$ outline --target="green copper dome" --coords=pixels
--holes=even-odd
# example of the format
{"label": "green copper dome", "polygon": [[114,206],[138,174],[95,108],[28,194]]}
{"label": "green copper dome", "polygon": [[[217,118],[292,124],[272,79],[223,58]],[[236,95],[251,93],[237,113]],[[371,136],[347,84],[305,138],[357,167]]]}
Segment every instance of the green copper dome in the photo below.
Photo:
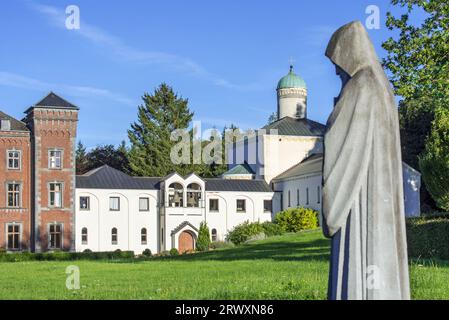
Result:
{"label": "green copper dome", "polygon": [[306,89],[306,84],[304,80],[293,72],[293,66],[290,66],[290,71],[287,75],[280,79],[279,83],[278,84],[277,89],[294,88],[302,88]]}

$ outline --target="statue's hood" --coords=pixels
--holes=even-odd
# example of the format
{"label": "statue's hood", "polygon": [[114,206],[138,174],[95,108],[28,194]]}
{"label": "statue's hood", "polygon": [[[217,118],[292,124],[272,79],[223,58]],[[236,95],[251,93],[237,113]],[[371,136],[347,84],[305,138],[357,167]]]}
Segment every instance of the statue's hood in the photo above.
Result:
{"label": "statue's hood", "polygon": [[326,55],[333,63],[337,65],[352,77],[360,70],[365,67],[370,65],[379,64],[375,50],[367,32],[360,21],[355,21],[343,26],[334,33],[330,41],[326,50]]}

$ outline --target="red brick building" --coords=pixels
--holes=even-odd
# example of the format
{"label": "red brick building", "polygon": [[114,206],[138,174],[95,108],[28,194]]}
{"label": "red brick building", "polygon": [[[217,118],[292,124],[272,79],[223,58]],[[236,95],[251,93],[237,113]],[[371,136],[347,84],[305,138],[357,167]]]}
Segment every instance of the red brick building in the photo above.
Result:
{"label": "red brick building", "polygon": [[31,186],[31,171],[30,158],[31,148],[30,143],[31,133],[24,123],[15,119],[0,111],[0,247],[11,251],[26,250],[30,248],[31,244]]}
{"label": "red brick building", "polygon": [[[10,250],[30,249],[34,251],[60,250],[74,250],[74,229],[75,209],[74,205],[75,183],[75,150],[78,114],[78,108],[52,92],[43,99],[25,111],[26,118],[21,122],[0,112],[0,118],[5,118],[0,133],[0,172],[7,174],[1,176],[0,191],[6,193],[6,200],[0,199],[0,247]],[[21,244],[16,245],[17,238]],[[10,123],[8,128],[8,118]]]}

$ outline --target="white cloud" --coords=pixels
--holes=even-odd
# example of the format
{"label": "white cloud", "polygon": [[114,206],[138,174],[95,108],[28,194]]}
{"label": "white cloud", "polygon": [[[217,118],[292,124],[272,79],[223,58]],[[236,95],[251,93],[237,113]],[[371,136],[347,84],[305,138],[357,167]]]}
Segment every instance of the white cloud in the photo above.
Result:
{"label": "white cloud", "polygon": [[99,97],[120,103],[129,106],[135,106],[138,104],[134,100],[120,94],[114,93],[106,89],[99,88],[88,86],[81,86],[62,84],[46,82],[36,79],[13,73],[2,71],[0,71],[0,86],[4,86],[20,88],[39,91],[47,91],[51,90],[78,97]]}
{"label": "white cloud", "polygon": [[[88,23],[81,19],[80,29],[73,31],[77,34],[96,45],[107,48],[107,51],[126,61],[150,64],[163,64],[180,71],[211,81],[214,85],[227,88],[241,90],[256,90],[261,87],[257,83],[246,85],[235,84],[212,73],[191,59],[170,53],[158,51],[146,51],[127,45],[119,38],[95,26]],[[32,8],[49,19],[49,22],[54,26],[61,28],[65,28],[65,12],[61,9],[51,6],[39,4],[33,4]]]}

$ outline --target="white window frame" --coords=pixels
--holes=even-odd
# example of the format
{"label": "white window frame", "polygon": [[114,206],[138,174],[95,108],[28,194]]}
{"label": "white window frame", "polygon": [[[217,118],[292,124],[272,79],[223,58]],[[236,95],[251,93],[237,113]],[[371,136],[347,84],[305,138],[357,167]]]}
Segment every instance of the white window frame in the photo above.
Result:
{"label": "white window frame", "polygon": [[[149,212],[150,210],[150,201],[149,197],[139,197],[139,212]],[[146,208],[143,208],[142,210],[141,201],[142,201],[145,200],[146,202]]]}
{"label": "white window frame", "polygon": [[[120,211],[120,205],[121,205],[120,201],[120,197],[118,196],[111,196],[113,197],[109,197],[109,211],[113,212],[117,212]],[[111,200],[112,201],[113,199],[117,199],[117,205],[118,203],[117,209],[113,208]]]}
{"label": "white window frame", "polygon": [[[63,150],[61,149],[49,149],[48,152],[48,169],[53,170],[61,170],[63,167]],[[59,166],[57,166],[57,159],[59,159],[55,156],[51,156],[52,151],[53,152],[58,152],[60,153],[59,160]],[[56,164],[55,165],[53,168],[52,163]],[[52,160],[53,159],[55,160]]]}
{"label": "white window frame", "polygon": [[[21,150],[11,149],[6,151],[6,166],[8,170],[14,170],[19,171],[21,170],[22,156],[22,152]],[[11,160],[10,153],[17,152],[18,156],[17,158],[12,156],[13,164],[16,159],[18,163],[18,167],[10,167],[10,158]]]}
{"label": "white window frame", "polygon": [[[63,249],[64,245],[64,225],[63,223],[53,222],[51,223],[49,223],[47,228],[48,236],[48,249],[53,250]],[[51,226],[55,226],[55,228],[58,226],[60,226],[60,246],[52,246],[51,243],[52,235],[51,230]],[[55,231],[54,234],[57,234]],[[56,239],[55,242],[56,244]]]}
{"label": "white window frame", "polygon": [[[63,208],[63,199],[64,183],[59,181],[55,181],[53,182],[49,182],[48,185],[48,204],[49,208]],[[60,185],[59,195],[60,195],[60,202],[59,206],[57,205],[56,204],[56,197],[54,199],[55,200],[53,204],[51,204],[51,195],[53,191],[55,193],[55,197],[57,191],[54,190],[54,191],[51,190],[51,185]]]}
{"label": "white window frame", "polygon": [[[20,251],[22,248],[22,235],[23,231],[22,227],[22,223],[12,222],[5,224],[5,240],[6,250],[11,251]],[[17,226],[19,227],[18,238],[18,247],[16,248],[9,248],[9,234],[10,236],[9,227],[12,226],[13,228]],[[13,230],[12,234],[14,235],[18,234]]]}
{"label": "white window frame", "polygon": [[[5,183],[6,195],[6,207],[9,208],[21,208],[22,202],[22,184],[21,182],[13,181],[8,181]],[[12,192],[14,199],[14,195],[18,193],[18,203],[15,205],[10,206],[9,203],[9,194]],[[13,185],[13,186],[17,185],[19,186],[19,190],[17,191],[15,190],[9,191],[9,185]]]}

